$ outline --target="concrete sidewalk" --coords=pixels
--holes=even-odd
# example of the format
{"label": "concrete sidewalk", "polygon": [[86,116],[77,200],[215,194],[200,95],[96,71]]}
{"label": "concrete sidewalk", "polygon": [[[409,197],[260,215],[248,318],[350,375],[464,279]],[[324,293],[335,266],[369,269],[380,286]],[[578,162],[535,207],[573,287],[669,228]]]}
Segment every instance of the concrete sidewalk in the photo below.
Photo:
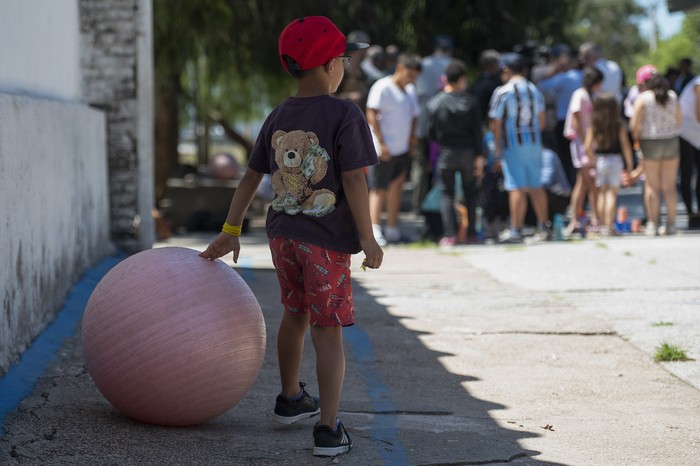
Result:
{"label": "concrete sidewalk", "polygon": [[[83,366],[79,332],[64,345],[51,369],[42,377],[32,395],[5,421],[6,435],[0,439],[0,464],[136,464],[219,465],[310,464],[397,465],[541,464],[594,465],[697,465],[700,449],[700,239],[692,234],[666,238],[627,237],[575,242],[530,244],[523,246],[469,246],[447,249],[409,246],[388,246],[381,270],[362,272],[357,259],[353,268],[358,325],[346,330],[347,373],[340,414],[355,443],[350,453],[332,460],[312,457],[311,421],[287,428],[274,425],[270,416],[278,386],[274,339],[280,316],[278,289],[263,231],[257,228],[245,237],[238,270],[257,295],[265,315],[269,338],[265,364],[254,387],[235,409],[204,425],[187,428],[165,428],[138,423],[121,416],[100,396]],[[684,348],[695,361],[658,364],[653,361],[654,350],[663,340]],[[316,394],[313,351],[309,342],[301,377]],[[202,249],[212,235],[177,237],[164,244]]]}

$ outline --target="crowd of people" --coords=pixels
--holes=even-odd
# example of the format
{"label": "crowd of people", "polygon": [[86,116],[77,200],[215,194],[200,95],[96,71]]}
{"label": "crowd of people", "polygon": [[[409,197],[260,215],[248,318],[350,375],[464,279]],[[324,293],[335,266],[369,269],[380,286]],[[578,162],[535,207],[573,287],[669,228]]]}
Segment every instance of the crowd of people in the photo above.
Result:
{"label": "crowd of people", "polygon": [[[437,36],[432,54],[423,57],[374,44],[354,57],[336,95],[354,101],[365,112],[381,163],[368,169],[371,221],[378,244],[406,241],[397,217],[403,206],[405,181],[411,181],[411,209],[425,218],[425,236],[444,245],[481,243],[487,240],[519,244],[530,233],[538,240],[590,235],[613,236],[621,234],[616,218],[618,189],[641,183],[643,192],[644,232],[650,236],[675,234],[678,189],[688,216],[688,228],[700,229],[700,192],[697,181],[700,163],[700,79],[692,74],[692,61],[686,58],[662,75],[652,64],[641,67],[635,75],[635,85],[627,90],[620,65],[605,57],[603,47],[589,41],[575,50],[561,43],[551,47],[522,45],[504,53],[488,49],[479,54],[479,76],[471,83],[466,63],[454,56],[454,42],[449,36]],[[349,40],[371,43],[365,32],[350,32]]]}

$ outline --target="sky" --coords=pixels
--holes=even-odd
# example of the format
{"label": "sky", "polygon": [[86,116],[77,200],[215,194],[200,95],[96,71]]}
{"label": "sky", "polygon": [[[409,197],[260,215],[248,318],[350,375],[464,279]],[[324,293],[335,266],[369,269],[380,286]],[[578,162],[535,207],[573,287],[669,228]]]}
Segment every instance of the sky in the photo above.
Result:
{"label": "sky", "polygon": [[[686,15],[682,12],[669,13],[666,0],[638,0],[636,2],[645,8],[649,8],[652,5],[656,4],[656,12],[659,31],[659,38],[664,39],[668,38],[680,32],[683,20]],[[651,33],[651,21],[648,15],[639,22],[642,35],[649,37]]]}

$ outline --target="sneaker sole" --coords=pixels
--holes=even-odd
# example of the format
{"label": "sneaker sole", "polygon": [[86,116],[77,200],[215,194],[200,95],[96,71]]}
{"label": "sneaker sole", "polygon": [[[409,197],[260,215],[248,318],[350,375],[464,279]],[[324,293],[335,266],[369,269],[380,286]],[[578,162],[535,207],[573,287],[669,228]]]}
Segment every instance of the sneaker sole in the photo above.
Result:
{"label": "sneaker sole", "polygon": [[310,418],[320,414],[320,408],[315,411],[303,413],[296,416],[289,417],[287,416],[281,416],[273,413],[273,421],[280,424],[288,425],[296,423],[296,422]]}
{"label": "sneaker sole", "polygon": [[346,453],[351,449],[351,445],[342,445],[344,446],[332,447],[314,447],[313,454],[314,456],[331,457]]}

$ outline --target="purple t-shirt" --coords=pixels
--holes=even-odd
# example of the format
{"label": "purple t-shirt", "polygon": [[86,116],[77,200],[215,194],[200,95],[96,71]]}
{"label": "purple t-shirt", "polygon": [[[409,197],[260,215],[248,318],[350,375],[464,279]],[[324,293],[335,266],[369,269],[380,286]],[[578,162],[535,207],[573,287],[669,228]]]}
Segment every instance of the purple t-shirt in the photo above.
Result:
{"label": "purple t-shirt", "polygon": [[259,172],[272,174],[272,186],[275,196],[268,212],[266,225],[268,237],[285,237],[307,242],[335,251],[354,254],[361,250],[357,231],[342,184],[342,172],[365,167],[378,163],[368,124],[360,109],[354,103],[325,95],[306,98],[289,98],[273,110],[264,123],[251,154],[248,167]]}

